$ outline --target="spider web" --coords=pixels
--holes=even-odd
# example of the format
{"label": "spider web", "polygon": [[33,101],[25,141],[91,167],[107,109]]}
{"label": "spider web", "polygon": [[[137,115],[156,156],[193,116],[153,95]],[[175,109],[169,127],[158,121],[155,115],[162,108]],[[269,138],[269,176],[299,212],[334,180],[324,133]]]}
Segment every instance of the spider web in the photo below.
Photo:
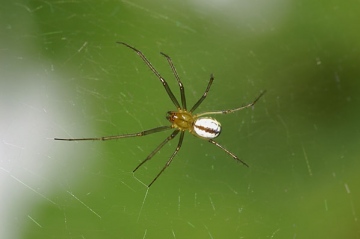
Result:
{"label": "spider web", "polygon": [[[0,113],[0,178],[0,238],[311,238],[360,238],[359,224],[359,152],[358,145],[359,69],[359,33],[351,30],[358,14],[350,3],[316,2],[292,3],[279,0],[274,2],[208,1],[159,3],[152,1],[54,1],[20,1],[3,3],[2,10]],[[179,89],[166,60],[159,52],[170,55],[185,86],[188,108],[197,101],[205,89],[212,72],[216,78],[207,98],[196,112],[233,108],[252,101],[265,88],[267,92],[254,108],[216,117],[222,124],[223,131],[217,141],[250,165],[249,169],[236,162],[227,154],[210,144],[186,133],[182,148],[171,164],[149,190],[146,186],[161,169],[177,145],[176,137],[133,175],[132,171],[171,131],[158,133],[144,137],[104,142],[55,142],[53,137],[93,137],[137,132],[162,125],[168,125],[164,112],[175,109],[161,84],[136,54],[115,41],[124,41],[140,49],[163,76],[179,100]]]}

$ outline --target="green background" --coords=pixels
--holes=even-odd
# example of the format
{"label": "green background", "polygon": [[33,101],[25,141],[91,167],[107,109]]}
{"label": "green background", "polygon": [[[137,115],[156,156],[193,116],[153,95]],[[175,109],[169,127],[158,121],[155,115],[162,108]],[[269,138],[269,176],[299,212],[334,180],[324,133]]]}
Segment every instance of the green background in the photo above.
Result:
{"label": "green background", "polygon": [[[359,214],[360,204],[359,148],[360,94],[360,32],[358,28],[360,10],[359,1],[284,1],[79,1],[8,1],[1,6],[0,123],[0,238],[360,238]],[[133,175],[132,171],[171,131],[143,137],[104,142],[54,142],[53,137],[93,137],[137,132],[168,123],[165,118],[166,111],[175,109],[159,81],[133,51],[114,42],[123,41],[140,49],[167,80],[174,93],[179,97],[178,87],[166,60],[159,52],[170,55],[185,86],[189,109],[203,93],[212,72],[216,78],[208,97],[196,112],[234,108],[252,101],[263,89],[268,91],[254,108],[215,117],[222,123],[223,131],[217,141],[250,165],[247,169],[214,146],[187,133],[182,148],[170,166],[148,191],[146,186],[160,170],[176,146],[176,138]]]}

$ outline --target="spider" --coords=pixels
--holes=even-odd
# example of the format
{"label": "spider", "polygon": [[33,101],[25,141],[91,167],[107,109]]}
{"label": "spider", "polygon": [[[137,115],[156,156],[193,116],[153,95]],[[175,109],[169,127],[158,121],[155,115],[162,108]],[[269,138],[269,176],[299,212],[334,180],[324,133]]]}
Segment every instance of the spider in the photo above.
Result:
{"label": "spider", "polygon": [[101,140],[101,141],[143,136],[168,130],[173,129],[175,130],[149,154],[133,171],[134,174],[143,164],[149,160],[167,143],[174,138],[180,133],[180,137],[176,148],[166,163],[161,170],[151,182],[148,186],[149,187],[153,184],[170,164],[182,146],[185,131],[189,131],[193,135],[197,137],[208,141],[221,149],[237,161],[248,167],[248,165],[234,154],[215,141],[213,139],[219,136],[221,131],[221,124],[215,119],[208,117],[204,117],[205,115],[226,114],[235,112],[247,108],[251,107],[264,95],[265,91],[264,91],[252,102],[246,105],[232,109],[222,110],[193,114],[193,112],[197,109],[207,96],[215,77],[211,74],[206,90],[200,98],[189,111],[187,108],[184,87],[170,57],[162,52],[161,53],[167,60],[180,88],[181,102],[181,106],[172,92],[164,78],[159,73],[141,51],[123,42],[115,42],[124,45],[136,52],[145,63],[161,82],[171,100],[177,109],[177,110],[167,112],[166,118],[171,124],[167,126],[162,126],[136,133],[92,138],[54,138],[54,140],[72,141]]}

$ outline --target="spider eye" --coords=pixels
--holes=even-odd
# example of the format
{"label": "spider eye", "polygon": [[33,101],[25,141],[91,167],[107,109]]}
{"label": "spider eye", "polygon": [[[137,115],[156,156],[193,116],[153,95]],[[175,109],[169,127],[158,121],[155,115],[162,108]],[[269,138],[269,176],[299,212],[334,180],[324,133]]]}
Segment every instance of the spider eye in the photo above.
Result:
{"label": "spider eye", "polygon": [[216,120],[212,118],[204,117],[203,118],[199,118],[195,121],[194,126],[194,133],[198,136],[205,139],[211,139],[215,138],[219,136],[221,132],[221,124]]}
{"label": "spider eye", "polygon": [[171,111],[168,111],[166,114],[166,119],[171,122],[173,122],[175,117],[175,113]]}

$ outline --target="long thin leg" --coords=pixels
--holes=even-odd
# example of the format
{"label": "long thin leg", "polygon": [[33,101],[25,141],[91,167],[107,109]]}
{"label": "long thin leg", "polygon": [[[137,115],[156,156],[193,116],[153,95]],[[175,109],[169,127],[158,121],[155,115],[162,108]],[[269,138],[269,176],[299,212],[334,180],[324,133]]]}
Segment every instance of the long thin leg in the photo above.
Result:
{"label": "long thin leg", "polygon": [[180,108],[180,106],[176,98],[169,87],[166,81],[165,80],[153,66],[145,56],[142,52],[135,48],[123,42],[117,42],[118,44],[122,44],[128,47],[136,52],[142,59],[154,74],[156,75],[163,85],[167,93],[174,104],[179,110]]}
{"label": "long thin leg", "polygon": [[214,80],[213,74],[211,74],[210,77],[210,79],[206,89],[204,93],[201,98],[197,101],[189,112],[191,113],[197,109],[198,107],[203,101],[207,96],[207,95]]}
{"label": "long thin leg", "polygon": [[239,107],[239,108],[223,110],[218,111],[208,112],[201,113],[196,115],[196,117],[205,116],[203,115],[220,114],[224,114],[233,113],[233,112],[241,110],[247,108],[252,107],[266,92],[267,91],[263,91],[253,102],[248,104],[244,106]]}
{"label": "long thin leg", "polygon": [[174,65],[170,57],[164,53],[160,52],[167,60],[177,81],[180,89],[181,99],[182,105],[182,109],[186,111],[187,108],[186,105],[185,90],[183,85],[178,74]]}
{"label": "long thin leg", "polygon": [[155,149],[138,165],[133,171],[134,172],[138,170],[136,169],[139,169],[142,165],[153,157],[164,145],[175,137],[179,132],[179,130],[174,130],[176,131],[172,131],[174,132],[169,136]]}
{"label": "long thin leg", "polygon": [[184,135],[184,131],[181,131],[181,132],[178,144],[175,150],[165,165],[162,169],[152,181],[148,186],[149,188],[152,185],[163,172],[170,164],[180,149],[183,141]]}
{"label": "long thin leg", "polygon": [[118,139],[125,138],[143,136],[171,129],[173,127],[171,126],[161,126],[159,127],[158,127],[140,132],[131,134],[125,134],[121,135],[109,136],[93,138],[54,138],[54,140],[71,141],[76,141],[97,140],[101,140],[101,141]]}
{"label": "long thin leg", "polygon": [[236,160],[240,162],[244,165],[248,167],[249,167],[248,164],[247,164],[243,161],[240,159],[235,155],[228,150],[218,143],[211,139],[207,142],[209,142],[215,145],[223,150],[232,157]]}

